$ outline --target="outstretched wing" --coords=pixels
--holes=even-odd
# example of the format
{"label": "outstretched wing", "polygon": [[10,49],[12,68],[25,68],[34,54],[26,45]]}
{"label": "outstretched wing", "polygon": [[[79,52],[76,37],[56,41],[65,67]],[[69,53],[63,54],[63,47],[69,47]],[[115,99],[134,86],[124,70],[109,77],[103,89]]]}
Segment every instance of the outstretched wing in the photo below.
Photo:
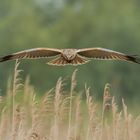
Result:
{"label": "outstretched wing", "polygon": [[89,48],[85,49],[81,49],[77,50],[77,54],[78,54],[84,57],[97,59],[101,59],[105,60],[103,59],[110,60],[121,60],[128,61],[136,63],[139,63],[140,65],[140,58],[137,57],[132,55],[127,55],[123,53],[117,52],[112,50],[101,48]]}
{"label": "outstretched wing", "polygon": [[62,53],[60,49],[46,48],[34,48],[36,49],[31,49],[22,51],[8,55],[0,58],[0,62],[11,60],[20,59],[32,59],[36,58],[49,57],[56,56]]}

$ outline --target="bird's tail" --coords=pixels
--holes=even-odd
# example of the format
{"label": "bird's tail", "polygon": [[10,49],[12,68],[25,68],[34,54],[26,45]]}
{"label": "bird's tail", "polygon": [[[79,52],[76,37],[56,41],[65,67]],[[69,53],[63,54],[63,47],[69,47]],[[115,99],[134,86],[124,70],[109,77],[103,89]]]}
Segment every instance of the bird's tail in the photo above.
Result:
{"label": "bird's tail", "polygon": [[80,56],[77,55],[74,59],[69,61],[63,58],[64,57],[59,57],[55,59],[51,60],[53,61],[48,62],[49,65],[55,65],[59,66],[70,65],[79,65],[87,63],[89,60]]}
{"label": "bird's tail", "polygon": [[62,66],[67,64],[67,61],[62,57],[57,57],[57,58],[52,60],[47,63],[47,64],[52,65]]}
{"label": "bird's tail", "polygon": [[79,55],[77,55],[74,60],[72,60],[71,64],[76,65],[81,65],[86,63],[90,61],[90,60],[84,57],[82,57]]}

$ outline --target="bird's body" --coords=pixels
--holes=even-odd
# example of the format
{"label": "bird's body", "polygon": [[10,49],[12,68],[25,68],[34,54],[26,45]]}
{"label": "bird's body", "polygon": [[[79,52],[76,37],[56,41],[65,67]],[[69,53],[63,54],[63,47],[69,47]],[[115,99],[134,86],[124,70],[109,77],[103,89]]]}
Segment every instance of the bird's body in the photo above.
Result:
{"label": "bird's body", "polygon": [[86,63],[92,59],[115,60],[121,60],[128,61],[140,64],[140,58],[138,58],[135,56],[129,55],[111,50],[102,48],[94,48],[76,49],[62,49],[44,48],[33,48],[35,49],[30,49],[22,51],[5,56],[0,58],[0,62],[11,60],[20,59],[32,59],[43,58],[52,57],[56,57],[56,58],[49,62],[48,63],[48,64],[53,65],[57,65],[59,66],[71,64],[74,65],[78,65]]}
{"label": "bird's body", "polygon": [[62,51],[62,55],[65,59],[70,61],[74,59],[75,59],[75,58],[77,54],[77,50],[75,49],[63,49]]}

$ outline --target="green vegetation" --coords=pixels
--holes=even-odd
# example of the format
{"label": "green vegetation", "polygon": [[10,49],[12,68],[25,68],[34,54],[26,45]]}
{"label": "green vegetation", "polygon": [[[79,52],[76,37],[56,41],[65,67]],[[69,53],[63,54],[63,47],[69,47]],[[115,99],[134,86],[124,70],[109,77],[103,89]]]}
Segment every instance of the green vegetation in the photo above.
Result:
{"label": "green vegetation", "polygon": [[[140,27],[139,29],[140,21],[139,19],[140,15],[139,0],[127,1],[123,1],[119,0],[115,1],[107,0],[106,1],[102,0],[62,0],[58,2],[57,0],[26,0],[22,1],[16,0],[4,0],[0,2],[0,56],[17,51],[29,48],[40,47],[69,48],[99,47],[101,47],[112,49],[130,54],[140,54]],[[140,79],[139,74],[140,70],[140,66],[135,64],[120,62],[93,61],[93,62],[82,66],[78,66],[79,71],[77,77],[78,81],[78,85],[77,89],[81,90],[85,83],[91,87],[91,90],[94,90],[97,96],[101,99],[102,95],[102,87],[107,83],[111,83],[115,96],[120,99],[125,97],[125,101],[135,107],[139,103],[140,97],[140,85],[139,87]],[[70,73],[76,68],[71,66],[63,67],[56,67],[45,65],[46,60],[26,60],[21,62],[21,66],[24,71],[23,80],[25,75],[29,75],[31,80],[31,84],[34,84],[39,93],[44,93],[46,89],[52,88],[60,76],[66,77],[70,77]],[[0,64],[0,84],[1,94],[5,94],[8,78],[13,72],[13,68],[14,62],[8,62],[6,63]]]}
{"label": "green vegetation", "polygon": [[[40,60],[22,60],[19,67],[24,70],[21,76],[18,68],[19,64],[18,61],[14,69],[14,62],[0,63],[0,140],[88,140],[139,140],[140,134],[140,119],[139,115],[140,85],[140,65],[123,62],[93,61],[84,65],[75,67],[71,66],[62,67],[50,66],[45,64],[47,60],[44,59]],[[76,48],[99,47],[103,47],[130,54],[136,54],[140,55],[140,0],[127,1],[117,0],[118,1],[106,0],[21,0],[2,0],[0,3],[0,56],[26,49],[39,47],[60,48]],[[112,89],[110,92],[110,84]],[[105,86],[103,91],[104,84]]]}

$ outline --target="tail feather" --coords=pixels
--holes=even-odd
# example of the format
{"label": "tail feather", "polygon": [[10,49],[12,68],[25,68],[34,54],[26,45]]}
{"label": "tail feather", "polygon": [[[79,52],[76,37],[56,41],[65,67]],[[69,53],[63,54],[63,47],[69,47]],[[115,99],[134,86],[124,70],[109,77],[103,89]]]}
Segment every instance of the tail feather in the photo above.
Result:
{"label": "tail feather", "polygon": [[68,61],[62,57],[59,57],[47,63],[50,65],[56,65],[58,66],[71,65],[69,64],[74,65],[79,65],[87,63],[89,60],[84,58],[80,56],[76,56],[75,59],[74,59],[70,61]]}
{"label": "tail feather", "polygon": [[66,60],[64,58],[60,57],[57,58],[52,60],[53,61],[48,62],[49,65],[55,65],[62,66],[67,64]]}
{"label": "tail feather", "polygon": [[88,62],[89,62],[89,60],[83,57],[77,55],[75,59],[71,61],[73,62],[70,62],[74,65],[79,65],[84,64]]}

